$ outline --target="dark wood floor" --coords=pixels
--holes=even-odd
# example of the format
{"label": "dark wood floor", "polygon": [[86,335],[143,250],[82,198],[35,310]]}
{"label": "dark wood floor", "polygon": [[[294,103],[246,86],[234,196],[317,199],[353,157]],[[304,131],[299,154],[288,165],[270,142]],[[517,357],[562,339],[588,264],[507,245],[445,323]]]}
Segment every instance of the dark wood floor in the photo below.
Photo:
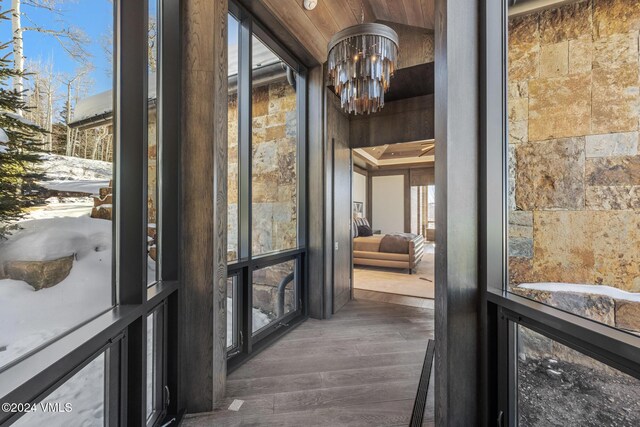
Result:
{"label": "dark wood floor", "polygon": [[[227,386],[227,400],[222,410],[204,414],[188,415],[182,425],[190,427],[205,426],[407,426],[410,419],[428,339],[433,337],[433,310],[371,301],[358,300],[349,303],[329,321],[308,320],[229,376]],[[433,390],[431,385],[424,425],[433,426]],[[238,412],[226,410],[235,398],[245,401]]]}

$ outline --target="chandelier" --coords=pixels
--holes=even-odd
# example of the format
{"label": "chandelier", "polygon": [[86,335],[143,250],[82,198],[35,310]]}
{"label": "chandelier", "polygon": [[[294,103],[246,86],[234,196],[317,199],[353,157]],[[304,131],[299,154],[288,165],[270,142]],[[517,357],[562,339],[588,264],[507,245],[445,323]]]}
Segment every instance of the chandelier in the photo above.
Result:
{"label": "chandelier", "polygon": [[378,112],[384,105],[384,93],[388,91],[391,79],[397,65],[398,49],[399,45],[397,33],[388,26],[377,23],[363,23],[347,28],[335,34],[328,45],[328,68],[329,78],[334,88],[335,92],[341,99],[341,105],[345,112],[358,114]]}

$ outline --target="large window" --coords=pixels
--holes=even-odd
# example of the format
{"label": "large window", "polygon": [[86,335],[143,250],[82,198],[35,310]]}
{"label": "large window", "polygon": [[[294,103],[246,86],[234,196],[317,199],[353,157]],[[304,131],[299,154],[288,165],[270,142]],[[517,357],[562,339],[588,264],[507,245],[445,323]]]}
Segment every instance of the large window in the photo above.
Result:
{"label": "large window", "polygon": [[585,1],[536,8],[524,3],[511,6],[486,3],[486,92],[493,94],[482,100],[488,122],[483,129],[485,140],[482,159],[484,168],[482,273],[487,289],[487,374],[487,418],[509,426],[576,425],[612,425],[631,426],[640,424],[640,409],[632,397],[638,394],[640,374],[640,294],[637,256],[640,240],[637,235],[638,206],[635,199],[637,151],[640,116],[640,93],[638,37],[640,11],[633,0]]}
{"label": "large window", "polygon": [[[35,3],[22,3],[21,13],[2,23],[0,28],[2,81],[2,112],[0,116],[0,281],[0,369],[112,307],[113,202],[113,126],[111,121],[100,118],[105,105],[110,106],[112,89],[113,3],[107,0],[77,2],[72,5],[56,5],[50,10]],[[12,3],[5,2],[0,7],[5,14]],[[68,37],[58,37],[55,33],[68,31]],[[12,97],[4,88],[18,91]],[[15,36],[11,33],[12,25],[17,28]]]}
{"label": "large window", "polygon": [[229,190],[228,223],[227,342],[230,369],[234,368],[267,342],[269,337],[277,335],[302,318],[304,295],[304,220],[305,110],[305,69],[241,8],[231,2],[229,19],[229,81],[228,186]]}
{"label": "large window", "polygon": [[176,413],[176,374],[168,368],[175,365],[177,296],[177,206],[179,114],[179,61],[162,66],[161,57],[179,57],[178,44],[163,45],[162,39],[179,40],[178,1],[160,0],[134,2],[123,0],[80,0],[71,2],[17,1],[0,3],[1,22],[0,27],[0,173],[0,402],[18,404],[0,411],[0,424],[65,426],[78,425],[158,425],[168,412]]}
{"label": "large window", "polygon": [[509,251],[510,291],[617,328],[640,333],[640,236],[640,206],[636,191],[640,182],[637,178],[640,92],[638,41],[638,27],[620,23],[640,21],[640,11],[630,6],[634,0],[616,2],[584,1],[512,18],[509,22],[508,66],[509,184]]}
{"label": "large window", "polygon": [[297,114],[296,74],[294,70],[279,58],[262,42],[254,36],[252,50],[252,256],[255,256],[297,248],[297,216],[298,212],[297,195]]}

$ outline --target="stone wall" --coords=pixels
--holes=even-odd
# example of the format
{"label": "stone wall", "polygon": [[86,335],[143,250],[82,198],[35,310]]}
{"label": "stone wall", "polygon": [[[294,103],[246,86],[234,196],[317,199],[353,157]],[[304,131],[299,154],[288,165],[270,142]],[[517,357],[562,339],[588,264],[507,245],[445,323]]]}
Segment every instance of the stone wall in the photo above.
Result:
{"label": "stone wall", "polygon": [[640,158],[638,150],[640,107],[639,56],[640,2],[633,0],[588,0],[509,20],[509,197],[510,207],[509,246],[511,283],[534,282],[565,282],[608,285],[632,292],[640,292]]}
{"label": "stone wall", "polygon": [[[297,123],[296,92],[284,78],[266,85],[254,87],[252,93],[252,139],[253,161],[252,165],[253,217],[253,231],[252,242],[254,254],[261,254],[281,250],[295,248],[297,244],[297,162]],[[237,249],[238,159],[237,99],[235,94],[229,94],[229,155],[228,182],[229,190],[228,207],[229,211],[228,232],[228,250],[230,259],[235,259]]]}

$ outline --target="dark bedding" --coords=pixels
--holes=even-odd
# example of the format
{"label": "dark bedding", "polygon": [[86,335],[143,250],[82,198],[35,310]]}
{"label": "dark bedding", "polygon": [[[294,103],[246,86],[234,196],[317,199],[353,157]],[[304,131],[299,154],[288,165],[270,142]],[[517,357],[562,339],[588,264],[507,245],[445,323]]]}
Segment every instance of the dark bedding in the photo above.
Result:
{"label": "dark bedding", "polygon": [[389,234],[386,234],[382,239],[380,243],[380,247],[379,251],[387,253],[408,254],[409,252],[409,243],[418,235],[410,233],[393,233]]}

